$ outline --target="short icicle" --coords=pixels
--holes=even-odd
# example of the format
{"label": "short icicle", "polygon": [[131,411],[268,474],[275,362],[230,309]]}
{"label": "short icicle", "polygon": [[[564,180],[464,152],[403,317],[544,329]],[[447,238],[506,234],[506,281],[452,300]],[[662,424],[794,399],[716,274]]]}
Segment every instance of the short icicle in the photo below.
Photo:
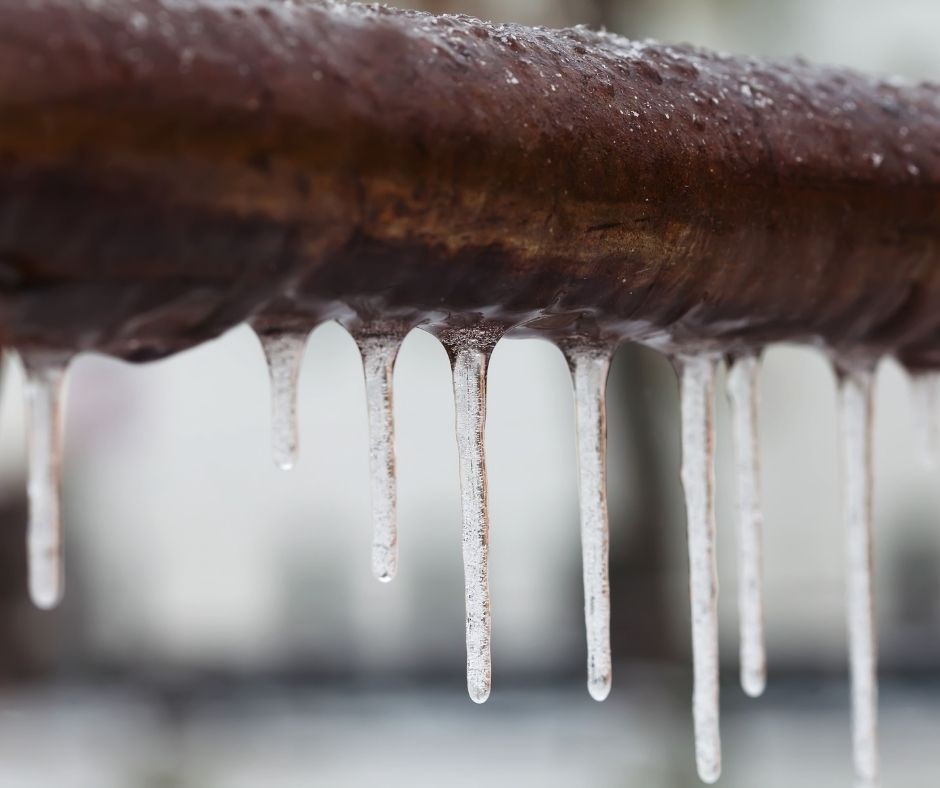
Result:
{"label": "short icicle", "polygon": [[303,331],[288,330],[280,331],[255,329],[263,350],[270,375],[271,395],[273,460],[278,467],[285,470],[291,469],[296,462],[298,451],[297,391],[299,376],[308,334]]}
{"label": "short icicle", "polygon": [[850,664],[854,767],[856,788],[875,788],[879,783],[877,732],[877,651],[874,612],[873,569],[872,467],[873,367],[867,366],[843,370],[839,382],[839,413],[841,446],[843,514],[847,541],[847,611]]}
{"label": "short icicle", "polygon": [[721,774],[721,750],[719,720],[719,679],[717,602],[718,588],[715,549],[714,448],[715,439],[714,416],[714,381],[718,359],[707,355],[681,356],[678,364],[680,371],[682,458],[681,476],[686,500],[690,578],[693,666],[693,714],[697,771],[701,780],[707,783],[715,783]]}
{"label": "short icicle", "polygon": [[467,669],[467,684],[470,697],[475,703],[484,703],[489,696],[491,687],[491,617],[488,576],[489,522],[484,442],[485,424],[486,376],[488,361],[495,339],[477,339],[475,329],[455,329],[441,339],[451,358],[454,393],[462,512],[462,547],[465,581]]}
{"label": "short icicle", "polygon": [[760,466],[758,428],[758,385],[760,362],[756,355],[745,355],[735,358],[730,364],[727,380],[727,386],[731,407],[738,517],[738,593],[740,640],[740,678],[743,689],[750,697],[758,697],[764,692],[766,681],[766,655],[764,637],[762,566],[763,560],[762,532],[763,518],[760,496]]}
{"label": "short icicle", "polygon": [[21,352],[26,377],[25,384],[27,401],[28,483],[29,517],[27,531],[28,577],[30,598],[37,607],[48,610],[59,605],[64,593],[63,541],[61,514],[62,404],[68,356],[39,352]]}
{"label": "short icicle", "polygon": [[915,436],[921,462],[928,468],[936,467],[940,458],[940,374],[933,372],[918,372],[909,373],[911,405],[913,417]]}
{"label": "short icicle", "polygon": [[374,576],[383,583],[394,579],[398,566],[398,544],[396,502],[396,480],[392,385],[394,364],[402,340],[401,334],[367,330],[356,333],[356,339],[363,361],[368,416],[369,438],[370,479],[373,532],[371,563]]}
{"label": "short icicle", "polygon": [[588,691],[595,700],[602,701],[609,695],[612,677],[612,664],[610,643],[609,533],[606,482],[606,386],[612,350],[607,346],[574,345],[563,348],[573,375],[576,415],[583,578],[588,659]]}

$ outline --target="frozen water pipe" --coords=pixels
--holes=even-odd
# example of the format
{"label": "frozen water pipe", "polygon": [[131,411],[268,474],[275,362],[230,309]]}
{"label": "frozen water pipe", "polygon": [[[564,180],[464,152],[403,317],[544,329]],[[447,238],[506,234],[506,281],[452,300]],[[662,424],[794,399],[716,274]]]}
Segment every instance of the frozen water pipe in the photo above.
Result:
{"label": "frozen water pipe", "polygon": [[[940,86],[886,80],[798,61],[771,61],[625,39],[581,28],[555,31],[335,2],[171,0],[0,0],[0,343],[32,361],[94,350],[137,361],[167,356],[248,320],[264,338],[291,336],[297,354],[307,330],[327,319],[339,320],[357,337],[366,359],[371,411],[375,574],[390,580],[397,566],[390,377],[398,338],[420,324],[446,341],[454,366],[462,456],[471,695],[481,701],[489,691],[486,476],[482,445],[486,357],[499,336],[544,336],[568,348],[578,392],[582,496],[603,494],[604,378],[609,349],[623,340],[650,344],[675,358],[684,377],[685,469],[700,627],[697,702],[700,772],[713,781],[720,770],[713,626],[712,367],[720,357],[753,358],[772,341],[808,342],[831,352],[842,375],[847,557],[853,572],[851,622],[859,784],[877,783],[870,521],[870,366],[880,356],[893,355],[921,377],[940,366]],[[755,456],[756,370],[739,366],[734,392],[738,464],[749,475],[740,486],[742,553],[754,593],[743,596],[747,691],[758,695],[764,680],[760,593],[760,501]],[[582,500],[591,694],[603,699],[610,684],[606,632],[606,510],[602,500]],[[55,503],[59,377],[37,388],[36,496],[51,544],[35,550],[48,563],[62,552]],[[275,447],[282,466],[293,461],[291,366],[278,370]],[[42,605],[57,600],[62,581],[55,566],[41,595]]]}

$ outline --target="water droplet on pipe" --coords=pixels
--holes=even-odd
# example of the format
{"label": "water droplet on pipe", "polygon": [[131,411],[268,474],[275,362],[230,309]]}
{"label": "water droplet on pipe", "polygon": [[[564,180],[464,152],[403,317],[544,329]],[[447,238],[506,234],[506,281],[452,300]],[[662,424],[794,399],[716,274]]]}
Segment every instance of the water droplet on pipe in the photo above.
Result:
{"label": "water droplet on pipe", "polygon": [[300,331],[255,331],[263,349],[270,375],[271,389],[272,433],[273,458],[276,465],[285,470],[291,469],[296,462],[298,451],[297,391],[300,371],[308,334]]}
{"label": "water droplet on pipe", "polygon": [[392,386],[394,364],[401,342],[401,335],[362,331],[355,336],[363,359],[369,430],[370,483],[373,529],[372,552],[372,572],[379,581],[388,582],[395,576],[398,566],[398,545],[396,503],[396,480]]}
{"label": "water droplet on pipe", "polygon": [[576,415],[583,578],[588,659],[588,691],[595,700],[604,701],[610,692],[612,676],[610,637],[609,537],[606,482],[606,386],[612,350],[606,348],[576,346],[564,349],[573,377]]}
{"label": "water droplet on pipe", "polygon": [[763,559],[762,539],[763,523],[760,489],[760,467],[758,425],[758,383],[760,363],[756,355],[739,356],[731,362],[727,378],[727,387],[731,406],[738,516],[738,596],[740,627],[740,676],[743,689],[750,697],[759,697],[766,687],[766,655],[764,637],[762,567]]}
{"label": "water droplet on pipe", "polygon": [[681,408],[682,459],[681,476],[686,500],[690,581],[693,665],[693,715],[697,771],[701,780],[713,784],[721,774],[721,750],[719,720],[719,678],[717,602],[718,587],[715,551],[714,446],[714,381],[717,361],[713,356],[684,356],[679,359]]}
{"label": "water droplet on pipe", "polygon": [[28,580],[30,597],[36,606],[42,609],[52,609],[60,603],[64,592],[63,546],[61,514],[62,404],[68,357],[40,352],[23,352],[21,356],[26,376],[25,383],[28,419],[28,484],[29,518],[27,532]]}
{"label": "water droplet on pipe", "polygon": [[874,615],[872,505],[873,472],[872,467],[873,375],[872,368],[855,368],[842,373],[839,383],[839,413],[841,448],[843,515],[846,529],[847,559],[847,609],[853,731],[853,753],[857,788],[875,788],[878,784],[877,707],[877,647]]}

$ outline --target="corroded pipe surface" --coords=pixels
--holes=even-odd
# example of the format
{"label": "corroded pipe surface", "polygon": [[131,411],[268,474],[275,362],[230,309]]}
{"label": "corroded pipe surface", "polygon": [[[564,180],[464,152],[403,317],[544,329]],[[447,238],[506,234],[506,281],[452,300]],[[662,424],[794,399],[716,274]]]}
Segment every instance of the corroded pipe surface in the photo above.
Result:
{"label": "corroded pipe surface", "polygon": [[632,41],[582,29],[554,31],[331,2],[172,0],[0,0],[0,341],[7,345],[101,350],[128,358],[156,358],[202,341],[245,319],[275,326],[329,318],[443,322],[481,314],[501,325],[551,333],[603,331],[661,344],[741,346],[780,340],[815,341],[843,352],[894,352],[913,365],[940,365],[940,86],[901,84],[796,61],[774,62]]}

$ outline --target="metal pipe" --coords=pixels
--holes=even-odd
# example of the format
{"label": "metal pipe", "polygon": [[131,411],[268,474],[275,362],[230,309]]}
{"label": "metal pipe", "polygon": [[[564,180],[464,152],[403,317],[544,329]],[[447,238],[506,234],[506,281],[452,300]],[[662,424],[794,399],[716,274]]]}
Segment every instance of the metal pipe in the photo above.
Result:
{"label": "metal pipe", "polygon": [[769,61],[642,42],[579,28],[557,31],[334,2],[171,0],[0,0],[0,341],[8,345],[101,350],[128,358],[153,358],[196,344],[245,319],[280,326],[337,317],[352,321],[380,316],[414,323],[484,315],[511,328],[552,334],[601,331],[668,346],[732,349],[782,340],[811,341],[856,354],[894,352],[912,366],[940,365],[940,85],[901,84],[798,61]]}

